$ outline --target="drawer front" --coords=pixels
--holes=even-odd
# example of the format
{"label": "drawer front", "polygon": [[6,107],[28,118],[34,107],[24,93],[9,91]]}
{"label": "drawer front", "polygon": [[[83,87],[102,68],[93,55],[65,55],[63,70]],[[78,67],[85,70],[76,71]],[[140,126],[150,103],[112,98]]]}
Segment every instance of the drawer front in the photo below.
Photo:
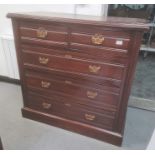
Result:
{"label": "drawer front", "polygon": [[102,102],[107,103],[105,104],[117,105],[119,100],[119,95],[115,93],[107,92],[102,90],[96,89],[89,87],[88,87],[84,85],[78,85],[75,83],[70,83],[72,82],[68,80],[62,81],[60,81],[56,79],[52,79],[52,76],[49,78],[45,76],[42,75],[42,76],[35,74],[37,75],[28,75],[27,73],[26,78],[26,83],[29,88],[36,88],[41,89],[47,91],[53,91],[62,93],[67,94],[73,96],[75,96],[79,98],[83,98],[88,100]]}
{"label": "drawer front", "polygon": [[56,45],[67,45],[68,40],[67,39],[67,28],[66,28],[63,26],[55,24],[48,25],[44,24],[30,23],[22,23],[24,22],[20,23],[20,29],[21,41],[23,42],[36,44],[43,45],[49,45],[47,44]]}
{"label": "drawer front", "polygon": [[101,101],[96,101],[84,98],[78,98],[78,96],[74,95],[75,96],[59,92],[54,91],[50,91],[40,88],[40,89],[36,87],[29,87],[31,86],[27,87],[27,91],[30,92],[34,92],[41,95],[41,96],[48,97],[52,97],[53,100],[60,102],[65,102],[74,103],[78,105],[84,105],[82,106],[93,108],[93,109],[95,112],[97,108],[97,113],[99,109],[102,110],[110,111],[109,110],[109,109],[114,112],[115,111],[117,110],[119,105],[115,104],[117,103],[112,104],[108,104],[103,102],[104,101],[99,102]]}
{"label": "drawer front", "polygon": [[37,53],[27,52],[23,52],[23,55],[24,65],[27,66],[41,67],[45,69],[51,70],[53,69],[62,70],[74,73],[84,73],[84,74],[104,77],[111,78],[115,79],[120,80],[123,78],[125,67],[119,65],[115,65],[106,63],[97,63],[92,61],[88,61],[71,58],[66,58],[58,56],[54,56],[46,54]]}
{"label": "drawer front", "polygon": [[92,35],[84,34],[72,33],[71,40],[72,41],[71,46],[72,48],[72,42],[74,46],[74,43],[82,44],[91,45],[100,46],[111,47],[121,49],[128,49],[129,43],[129,39],[118,38],[105,36],[101,34],[96,34]]}
{"label": "drawer front", "polygon": [[110,116],[110,114],[107,114],[107,112],[102,110],[102,113],[98,113],[93,111],[93,109],[85,110],[85,107],[83,106],[78,105],[70,103],[54,101],[53,99],[40,96],[37,95],[32,93],[29,93],[28,98],[28,102],[26,106],[33,109],[38,110],[42,112],[51,114],[67,118],[73,120],[78,121],[92,125],[112,130],[114,121],[114,115],[112,111]]}
{"label": "drawer front", "polygon": [[128,61],[128,51],[126,50],[115,49],[103,48],[86,45],[81,45],[79,48],[79,50],[76,50],[78,45],[76,44],[72,45],[73,50],[62,50],[50,49],[41,47],[25,45],[23,43],[22,48],[23,50],[28,51],[32,51],[40,53],[44,53],[59,56],[61,56],[65,58],[71,58],[87,60],[91,60],[101,62],[108,62],[114,64],[119,64],[126,65]]}
{"label": "drawer front", "polygon": [[119,94],[121,89],[121,81],[119,80],[111,80],[98,77],[88,76],[87,76],[76,74],[73,73],[73,74],[65,72],[58,71],[56,70],[50,71],[50,75],[49,73],[39,73],[39,70],[37,71],[29,69],[27,70],[26,68],[25,73],[25,75],[28,76],[41,77],[45,77],[49,79],[57,80],[63,82],[67,84],[71,84],[85,86],[89,88],[93,88],[101,90],[104,90],[108,92],[111,92]]}
{"label": "drawer front", "polygon": [[128,49],[130,41],[130,37],[129,33],[124,32],[116,30],[110,29],[112,30],[108,30],[100,28],[93,28],[95,27],[89,28],[79,28],[75,27],[77,28],[72,28],[71,39],[71,45],[75,43],[82,44],[98,46],[118,48],[119,49]]}

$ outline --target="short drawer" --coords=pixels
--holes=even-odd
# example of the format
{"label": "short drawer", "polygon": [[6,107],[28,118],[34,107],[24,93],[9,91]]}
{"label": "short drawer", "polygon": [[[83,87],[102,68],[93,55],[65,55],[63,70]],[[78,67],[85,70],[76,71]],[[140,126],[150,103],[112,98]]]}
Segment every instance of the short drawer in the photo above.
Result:
{"label": "short drawer", "polygon": [[112,105],[118,105],[119,99],[119,94],[105,91],[101,89],[101,90],[93,88],[94,87],[89,87],[85,85],[78,85],[75,83],[73,83],[69,80],[63,80],[65,81],[55,79],[51,76],[48,77],[43,74],[42,75],[38,74],[26,74],[26,84],[28,88],[36,88],[41,89],[47,92],[56,92],[65,94],[79,98],[81,98],[92,101],[96,101],[101,102]]}
{"label": "short drawer", "polygon": [[[71,47],[73,43],[78,43],[80,47],[80,43],[81,44],[91,45],[105,47],[110,47],[120,49],[128,49],[130,43],[131,37],[130,39],[130,34],[126,32],[121,31],[112,29],[108,30],[105,29],[92,27],[93,28],[72,28],[71,39]],[[77,47],[78,49],[78,46]]]}
{"label": "short drawer", "polygon": [[60,45],[65,46],[67,45],[67,28],[59,24],[53,24],[49,25],[36,23],[31,22],[33,23],[25,22],[27,23],[22,22],[21,21],[19,30],[20,28],[21,41],[27,43],[42,45],[47,46],[45,45],[54,46]]}
{"label": "short drawer", "polygon": [[49,98],[30,92],[29,91],[27,98],[27,102],[26,107],[28,107],[42,112],[59,116],[67,118],[73,120],[85,123],[99,127],[110,129],[112,130],[114,121],[114,112],[111,111],[111,113],[105,110],[102,110],[102,112],[96,112],[92,109],[91,108],[87,109],[86,110],[84,106],[82,106],[67,102],[56,101],[51,98]]}
{"label": "short drawer", "polygon": [[[61,50],[49,48],[35,46],[31,46],[23,44],[22,45],[22,49],[26,51],[31,51],[39,53],[49,54],[52,55],[61,56],[65,58],[71,58],[87,60],[91,60],[101,62],[106,62],[114,64],[118,64],[125,65],[128,63],[128,56],[129,54],[127,50],[117,49],[108,48],[102,47],[96,47],[88,45],[83,45],[79,46],[77,45],[79,44],[72,44],[72,49],[68,50],[65,50],[61,49]],[[78,46],[78,48],[76,47]]]}
{"label": "short drawer", "polygon": [[104,77],[120,80],[122,80],[124,73],[125,67],[121,65],[117,65],[106,63],[100,63],[92,61],[81,60],[68,57],[65,58],[61,56],[55,56],[47,54],[38,53],[32,52],[30,52],[26,51],[28,52],[23,52],[23,62],[25,66],[28,66],[39,67],[46,70],[53,70],[53,69],[71,72],[76,73],[81,73],[89,75]]}
{"label": "short drawer", "polygon": [[129,45],[129,39],[118,38],[105,36],[101,34],[97,34],[91,35],[86,34],[72,33],[71,40],[71,48],[73,44],[74,46],[74,43],[78,43],[79,45],[75,47],[81,46],[80,44],[92,45],[96,46],[100,46],[111,47],[121,49],[128,49]]}

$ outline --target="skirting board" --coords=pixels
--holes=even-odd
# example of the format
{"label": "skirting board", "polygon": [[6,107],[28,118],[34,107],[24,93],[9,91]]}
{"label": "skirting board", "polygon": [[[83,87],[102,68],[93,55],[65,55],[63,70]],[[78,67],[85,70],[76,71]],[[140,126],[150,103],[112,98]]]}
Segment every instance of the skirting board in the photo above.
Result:
{"label": "skirting board", "polygon": [[0,139],[0,150],[4,150],[3,149],[1,138]]}
{"label": "skirting board", "polygon": [[20,85],[20,80],[11,78],[5,76],[1,76],[0,74],[0,81],[10,83],[16,84]]}
{"label": "skirting board", "polygon": [[155,100],[151,100],[137,97],[131,96],[129,100],[128,106],[129,106],[142,109],[151,111],[155,111]]}

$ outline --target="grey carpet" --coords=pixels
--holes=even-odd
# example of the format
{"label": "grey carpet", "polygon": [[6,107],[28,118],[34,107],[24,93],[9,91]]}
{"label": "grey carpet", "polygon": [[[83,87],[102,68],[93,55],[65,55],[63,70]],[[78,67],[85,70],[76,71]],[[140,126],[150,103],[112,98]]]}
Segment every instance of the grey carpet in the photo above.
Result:
{"label": "grey carpet", "polygon": [[16,150],[27,149],[31,150],[34,149],[76,149],[88,149],[93,150],[95,149],[99,150],[110,149],[145,149],[147,146],[153,131],[155,127],[155,113],[143,110],[132,108],[128,108],[127,115],[127,119],[126,123],[123,143],[122,147],[117,147],[107,143],[84,136],[71,132],[58,128],[41,123],[26,119],[21,117],[22,98],[20,86],[9,84],[0,81],[0,135],[3,141],[4,149],[18,149]]}
{"label": "grey carpet", "polygon": [[138,63],[136,69],[135,76],[132,88],[131,94],[134,96],[148,99],[153,100],[155,100],[155,54],[153,53],[148,53],[148,55],[144,60],[142,55],[139,56],[139,58]]}

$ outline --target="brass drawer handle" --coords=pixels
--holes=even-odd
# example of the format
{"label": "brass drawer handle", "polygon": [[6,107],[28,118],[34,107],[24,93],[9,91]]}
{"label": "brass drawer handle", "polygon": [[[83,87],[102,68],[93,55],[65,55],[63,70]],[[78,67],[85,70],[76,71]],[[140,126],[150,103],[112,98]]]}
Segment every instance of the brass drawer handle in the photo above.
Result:
{"label": "brass drawer handle", "polygon": [[66,105],[64,106],[71,107],[71,104],[67,103],[64,104]]}
{"label": "brass drawer handle", "polygon": [[68,84],[72,84],[72,81],[65,80],[65,83]]}
{"label": "brass drawer handle", "polygon": [[96,35],[93,35],[91,39],[92,39],[92,43],[97,45],[101,45],[103,43],[104,39],[104,37],[103,36],[99,34],[94,34]]}
{"label": "brass drawer handle", "polygon": [[85,114],[85,119],[91,121],[95,120],[95,115],[87,114]]}
{"label": "brass drawer handle", "polygon": [[100,66],[93,65],[89,65],[89,71],[92,73],[98,73],[101,68]]}
{"label": "brass drawer handle", "polygon": [[47,64],[49,62],[49,58],[41,57],[38,58],[40,64]]}
{"label": "brass drawer handle", "polygon": [[50,82],[42,81],[41,82],[41,87],[45,88],[49,88],[51,84]]}
{"label": "brass drawer handle", "polygon": [[93,99],[97,97],[98,93],[97,92],[87,91],[87,97]]}
{"label": "brass drawer handle", "polygon": [[63,57],[68,58],[72,58],[72,55],[67,54]]}
{"label": "brass drawer handle", "polygon": [[51,108],[51,104],[44,102],[43,101],[42,105],[44,109],[50,109]]}
{"label": "brass drawer handle", "polygon": [[36,33],[38,38],[46,38],[47,34],[47,30],[45,28],[41,27],[37,29],[37,33]]}

